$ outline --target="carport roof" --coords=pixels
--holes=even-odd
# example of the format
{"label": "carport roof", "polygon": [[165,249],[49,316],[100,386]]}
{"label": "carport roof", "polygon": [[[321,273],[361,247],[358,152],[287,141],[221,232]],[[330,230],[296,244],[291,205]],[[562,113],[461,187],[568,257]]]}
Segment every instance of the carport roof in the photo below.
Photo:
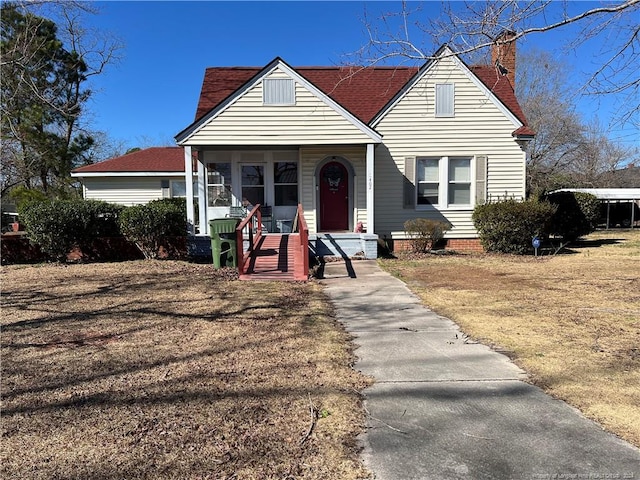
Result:
{"label": "carport roof", "polygon": [[577,188],[575,189],[561,189],[556,191],[576,192],[592,194],[601,200],[615,200],[619,201],[624,200],[628,201],[635,200],[640,200],[640,188]]}

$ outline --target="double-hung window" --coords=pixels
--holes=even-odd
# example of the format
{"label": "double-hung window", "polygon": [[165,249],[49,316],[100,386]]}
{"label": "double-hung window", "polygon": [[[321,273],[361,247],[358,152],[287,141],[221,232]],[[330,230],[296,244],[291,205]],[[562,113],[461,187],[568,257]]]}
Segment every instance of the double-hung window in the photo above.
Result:
{"label": "double-hung window", "polygon": [[447,205],[471,205],[471,158],[465,157],[448,157],[448,192]]}
{"label": "double-hung window", "polygon": [[416,165],[416,206],[432,205],[442,208],[472,205],[472,157],[444,156],[442,157],[419,157],[415,159]]}
{"label": "double-hung window", "polygon": [[439,166],[440,162],[440,158],[419,158],[417,161],[417,184],[418,190],[417,205],[436,205],[439,203],[440,181]]}

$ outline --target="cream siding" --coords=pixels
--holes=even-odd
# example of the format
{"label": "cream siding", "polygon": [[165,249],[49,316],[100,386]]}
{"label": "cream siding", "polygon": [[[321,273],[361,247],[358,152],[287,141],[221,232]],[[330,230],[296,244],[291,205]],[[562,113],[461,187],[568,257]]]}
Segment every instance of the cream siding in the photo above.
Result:
{"label": "cream siding", "polygon": [[[263,84],[261,80],[233,102],[224,110],[200,127],[185,143],[193,146],[202,145],[260,145],[264,146],[283,145],[302,145],[306,144],[323,145],[371,143],[371,138],[341,114],[298,82],[295,87],[295,105],[263,105]],[[278,68],[264,78],[289,78],[285,72]]]}
{"label": "cream siding", "polygon": [[[403,178],[405,157],[434,156],[463,156],[488,155],[487,194],[489,198],[510,196],[524,198],[525,154],[510,134],[518,127],[467,75],[452,58],[443,58],[429,69],[424,76],[376,125],[376,130],[383,135],[384,144],[376,147],[375,203],[376,229],[379,235],[404,238],[403,223],[408,218],[431,218],[449,221],[454,226],[447,236],[458,238],[469,238],[478,236],[471,221],[472,209],[445,209],[439,210],[403,209]],[[450,118],[435,117],[435,83],[455,83],[455,116]]]}
{"label": "cream siding", "polygon": [[163,192],[161,186],[162,180],[171,180],[184,181],[184,175],[172,177],[114,177],[86,178],[82,179],[85,200],[100,200],[112,203],[127,205],[131,205],[144,204],[150,201],[163,198]]}

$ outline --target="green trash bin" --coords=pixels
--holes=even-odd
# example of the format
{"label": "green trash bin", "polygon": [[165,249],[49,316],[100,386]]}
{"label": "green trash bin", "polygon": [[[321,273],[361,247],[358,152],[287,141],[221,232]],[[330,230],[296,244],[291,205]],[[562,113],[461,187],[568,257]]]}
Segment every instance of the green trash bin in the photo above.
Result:
{"label": "green trash bin", "polygon": [[228,267],[237,267],[236,232],[236,228],[242,219],[234,218],[218,218],[209,221],[209,229],[211,240],[213,262],[214,268]]}

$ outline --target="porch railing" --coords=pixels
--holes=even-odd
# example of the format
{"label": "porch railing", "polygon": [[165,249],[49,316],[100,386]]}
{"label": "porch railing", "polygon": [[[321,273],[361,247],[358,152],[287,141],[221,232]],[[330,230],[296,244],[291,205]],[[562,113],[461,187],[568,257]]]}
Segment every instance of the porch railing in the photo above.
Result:
{"label": "porch railing", "polygon": [[301,256],[303,263],[303,272],[305,277],[308,277],[309,271],[309,231],[304,216],[302,204],[298,204],[296,215],[292,227],[292,232],[299,232],[299,245]]}
{"label": "porch railing", "polygon": [[[261,205],[257,204],[241,222],[236,229],[236,257],[238,260],[238,266],[240,273],[246,273],[246,264],[252,251],[256,248],[262,237],[262,220]],[[248,249],[245,253],[244,244],[244,230],[246,229],[248,233]]]}

